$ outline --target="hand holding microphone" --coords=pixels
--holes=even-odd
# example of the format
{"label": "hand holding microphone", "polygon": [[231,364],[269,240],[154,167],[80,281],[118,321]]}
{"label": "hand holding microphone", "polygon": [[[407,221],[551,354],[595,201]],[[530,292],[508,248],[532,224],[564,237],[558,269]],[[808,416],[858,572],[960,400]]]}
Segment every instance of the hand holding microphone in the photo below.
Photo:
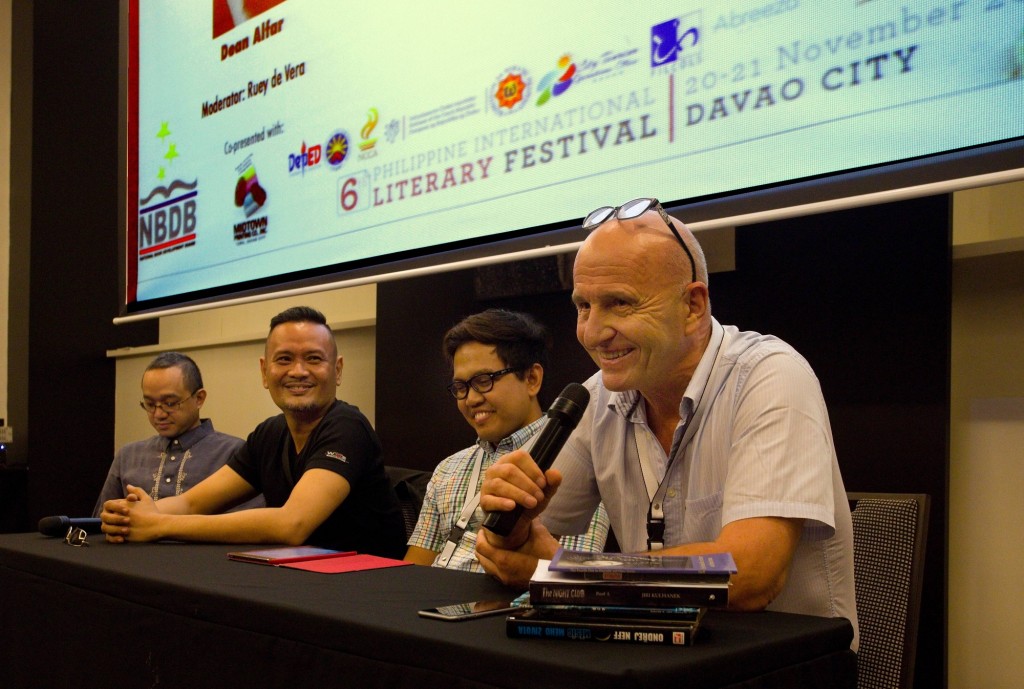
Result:
{"label": "hand holding microphone", "polygon": [[[549,419],[529,453],[542,472],[549,468],[580,420],[589,402],[589,392],[579,383],[569,383],[547,411]],[[517,504],[512,511],[488,512],[482,525],[497,535],[504,537],[510,534],[524,511],[523,506]]]}

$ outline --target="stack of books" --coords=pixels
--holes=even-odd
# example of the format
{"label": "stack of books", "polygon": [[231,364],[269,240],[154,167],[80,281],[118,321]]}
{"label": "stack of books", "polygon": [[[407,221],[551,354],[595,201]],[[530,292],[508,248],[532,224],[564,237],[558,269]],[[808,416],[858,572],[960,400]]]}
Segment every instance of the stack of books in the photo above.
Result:
{"label": "stack of books", "polygon": [[541,561],[529,584],[529,601],[505,619],[508,637],[606,641],[648,644],[689,645],[694,643],[703,615],[709,607],[727,606],[731,575],[737,571],[730,553],[688,556],[659,556],[583,552],[560,549],[551,561]]}

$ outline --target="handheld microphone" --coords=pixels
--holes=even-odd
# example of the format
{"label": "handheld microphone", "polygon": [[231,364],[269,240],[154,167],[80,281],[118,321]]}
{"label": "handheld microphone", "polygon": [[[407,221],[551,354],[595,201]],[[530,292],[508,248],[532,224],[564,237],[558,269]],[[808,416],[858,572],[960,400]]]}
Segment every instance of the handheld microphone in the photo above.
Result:
{"label": "handheld microphone", "polygon": [[[579,422],[587,406],[590,396],[586,388],[579,383],[571,383],[566,386],[547,411],[548,421],[529,453],[542,471],[546,471],[551,465],[571,433]],[[482,525],[498,535],[505,536],[510,534],[523,512],[523,506],[517,504],[512,511],[488,512]]]}
{"label": "handheld microphone", "polygon": [[38,525],[38,529],[41,534],[48,536],[61,537],[65,536],[69,528],[80,528],[91,534],[97,534],[102,533],[101,526],[101,519],[97,518],[70,518],[66,516],[49,516],[41,519]]}

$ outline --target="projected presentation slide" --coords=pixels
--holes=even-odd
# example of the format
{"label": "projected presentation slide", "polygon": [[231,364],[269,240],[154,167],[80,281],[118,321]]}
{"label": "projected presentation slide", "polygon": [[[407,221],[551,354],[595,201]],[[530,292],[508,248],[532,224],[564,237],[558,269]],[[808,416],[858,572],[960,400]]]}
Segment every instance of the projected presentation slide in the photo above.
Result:
{"label": "projected presentation slide", "polygon": [[785,0],[738,2],[463,2],[353,3],[330,0],[133,0],[129,3],[127,310],[169,297],[449,247],[536,227],[577,222],[591,209],[649,195],[672,203],[1024,136],[1024,0]]}

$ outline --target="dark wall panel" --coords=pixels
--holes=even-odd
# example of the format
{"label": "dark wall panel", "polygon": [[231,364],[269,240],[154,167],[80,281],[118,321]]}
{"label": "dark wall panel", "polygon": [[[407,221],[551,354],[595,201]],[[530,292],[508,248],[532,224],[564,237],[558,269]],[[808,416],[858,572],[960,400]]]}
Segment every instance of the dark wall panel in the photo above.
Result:
{"label": "dark wall panel", "polygon": [[933,496],[915,683],[918,687],[945,687],[946,571],[946,531],[949,422],[949,367],[951,328],[950,197],[940,196],[741,228],[737,234],[736,272],[712,278],[712,308],[720,320],[782,337],[801,351],[818,373],[829,409],[837,451],[847,491],[928,493]]}
{"label": "dark wall panel", "polygon": [[[28,295],[29,321],[27,342],[11,342],[11,347],[27,347],[27,369],[11,370],[10,376],[27,376],[27,460],[29,468],[29,523],[49,514],[89,515],[113,454],[115,364],[106,355],[107,349],[156,341],[157,323],[150,322],[124,327],[111,324],[119,309],[118,262],[119,233],[118,220],[118,2],[71,3],[50,1],[32,3],[32,109],[31,228],[16,230],[30,245],[30,265],[12,268],[12,276],[21,276]],[[24,177],[11,183],[28,186]]]}
{"label": "dark wall panel", "polygon": [[[567,383],[588,378],[596,369],[574,339],[574,310],[570,302],[564,276],[560,279],[557,263],[565,265],[569,258],[540,259],[518,269],[498,267],[466,270],[378,285],[376,427],[382,439],[387,463],[414,468],[433,469],[442,458],[474,442],[475,436],[460,414],[446,388],[452,377],[440,348],[444,332],[464,317],[490,307],[528,311],[553,332],[554,346],[551,359],[559,364],[548,368],[540,398],[545,409]],[[530,296],[494,296],[499,290],[494,284],[503,279]]]}

